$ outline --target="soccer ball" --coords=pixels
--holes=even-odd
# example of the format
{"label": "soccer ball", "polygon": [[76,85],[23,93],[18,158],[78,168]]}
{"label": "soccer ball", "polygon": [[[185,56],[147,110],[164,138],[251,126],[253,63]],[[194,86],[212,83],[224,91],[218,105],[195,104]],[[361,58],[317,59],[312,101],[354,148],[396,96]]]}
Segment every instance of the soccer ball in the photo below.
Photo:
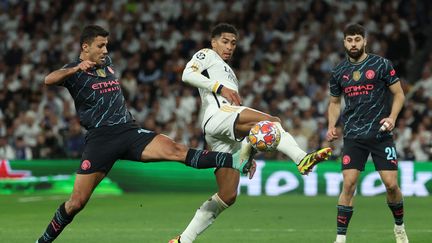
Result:
{"label": "soccer ball", "polygon": [[251,129],[247,138],[248,141],[256,150],[265,152],[274,151],[278,145],[280,141],[281,135],[280,131],[276,125],[272,122],[268,121],[261,121],[254,125]]}

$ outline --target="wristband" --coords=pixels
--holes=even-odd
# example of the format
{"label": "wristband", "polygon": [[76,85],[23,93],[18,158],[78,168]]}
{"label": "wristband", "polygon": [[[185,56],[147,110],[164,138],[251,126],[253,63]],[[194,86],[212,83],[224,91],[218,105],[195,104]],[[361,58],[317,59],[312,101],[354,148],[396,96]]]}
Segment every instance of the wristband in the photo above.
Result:
{"label": "wristband", "polygon": [[221,84],[220,84],[216,91],[216,94],[221,94],[222,88],[225,87]]}

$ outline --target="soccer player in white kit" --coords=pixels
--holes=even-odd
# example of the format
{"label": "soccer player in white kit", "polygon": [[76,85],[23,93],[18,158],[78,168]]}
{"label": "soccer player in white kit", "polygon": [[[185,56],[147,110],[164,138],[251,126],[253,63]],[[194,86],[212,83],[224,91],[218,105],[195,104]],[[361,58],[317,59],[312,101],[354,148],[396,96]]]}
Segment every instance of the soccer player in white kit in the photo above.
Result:
{"label": "soccer player in white kit", "polygon": [[[237,43],[238,33],[235,27],[229,24],[222,23],[215,26],[211,33],[211,43],[212,49],[203,49],[195,53],[184,69],[182,78],[184,82],[198,88],[201,97],[203,113],[202,127],[207,144],[215,151],[234,153],[242,147],[242,141],[256,123],[267,120],[276,124],[281,133],[281,139],[277,149],[292,159],[297,165],[299,172],[305,176],[318,163],[327,159],[331,153],[331,148],[321,149],[309,154],[301,149],[291,135],[282,128],[279,118],[241,105],[241,99],[238,92],[239,85],[235,73],[226,62],[232,57]],[[169,241],[169,243],[186,243],[193,242],[199,234],[209,227],[220,213],[234,203],[236,199],[240,175],[238,171],[232,169],[220,168],[215,173],[219,191],[202,204],[189,224],[182,234]],[[252,148],[247,142],[243,140],[243,148],[247,147]],[[249,178],[253,177],[254,169],[250,169]]]}

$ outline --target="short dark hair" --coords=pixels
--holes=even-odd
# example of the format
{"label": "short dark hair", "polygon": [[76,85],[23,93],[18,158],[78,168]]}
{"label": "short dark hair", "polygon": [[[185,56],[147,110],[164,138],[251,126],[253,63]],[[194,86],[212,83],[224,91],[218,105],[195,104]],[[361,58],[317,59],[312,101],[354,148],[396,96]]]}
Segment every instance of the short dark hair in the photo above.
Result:
{"label": "short dark hair", "polygon": [[82,31],[80,38],[80,45],[81,47],[84,43],[88,43],[90,44],[93,40],[95,38],[98,36],[107,37],[109,34],[110,33],[103,28],[97,25],[88,25],[87,27],[86,25]]}
{"label": "short dark hair", "polygon": [[238,36],[238,32],[236,28],[232,25],[227,23],[220,23],[213,27],[213,28],[211,32],[211,38],[214,38],[219,36],[223,33],[231,33],[236,35],[237,36]]}
{"label": "short dark hair", "polygon": [[366,31],[365,29],[362,25],[358,24],[350,24],[346,26],[343,32],[344,34],[344,39],[346,36],[353,35],[361,35],[364,39],[366,35]]}

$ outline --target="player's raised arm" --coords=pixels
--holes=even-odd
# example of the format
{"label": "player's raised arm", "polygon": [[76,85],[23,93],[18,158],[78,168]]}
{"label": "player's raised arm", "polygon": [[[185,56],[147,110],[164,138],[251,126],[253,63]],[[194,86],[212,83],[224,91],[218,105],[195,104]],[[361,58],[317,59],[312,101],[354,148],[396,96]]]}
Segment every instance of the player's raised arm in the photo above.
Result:
{"label": "player's raised arm", "polygon": [[67,68],[67,67],[62,68],[54,71],[50,73],[45,77],[44,82],[47,86],[56,85],[63,83],[65,79],[77,72],[82,70],[86,70],[96,65],[96,63],[91,61],[85,60],[80,63],[76,66]]}
{"label": "player's raised arm", "polygon": [[237,91],[228,88],[224,86],[216,80],[212,80],[203,75],[202,72],[207,69],[211,65],[213,57],[211,53],[207,49],[203,49],[195,54],[192,58],[187,64],[183,72],[182,76],[182,80],[187,83],[195,87],[205,89],[209,91],[220,95],[224,97],[232,104],[237,105],[241,105],[241,99]]}
{"label": "player's raised arm", "polygon": [[182,76],[182,80],[187,83],[195,87],[200,88],[206,89],[214,93],[220,94],[220,92],[223,86],[219,82],[215,80],[211,80],[201,73],[210,66],[211,58],[208,52],[204,51],[207,49],[203,49],[196,53],[192,58],[187,64],[183,72]]}

